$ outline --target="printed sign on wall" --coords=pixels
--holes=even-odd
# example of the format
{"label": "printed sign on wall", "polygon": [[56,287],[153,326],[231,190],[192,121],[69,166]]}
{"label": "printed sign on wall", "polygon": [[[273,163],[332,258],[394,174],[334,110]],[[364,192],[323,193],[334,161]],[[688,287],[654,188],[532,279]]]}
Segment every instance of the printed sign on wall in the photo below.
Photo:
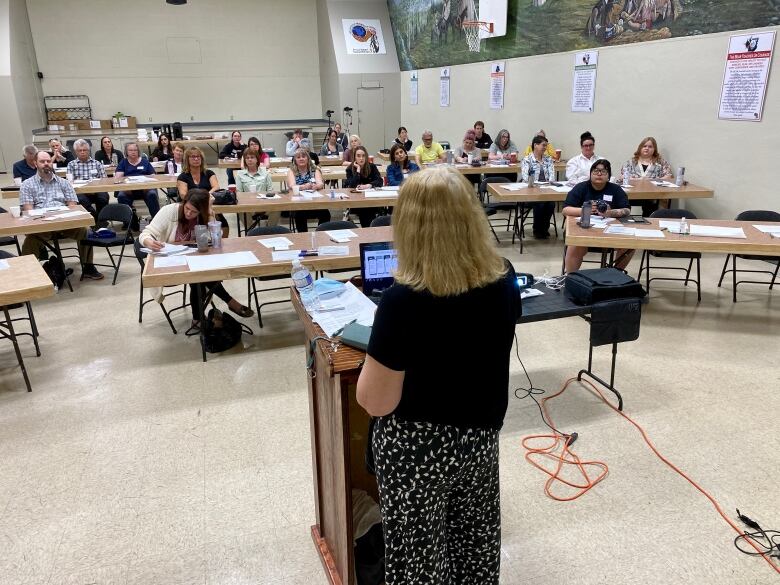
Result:
{"label": "printed sign on wall", "polygon": [[503,109],[504,105],[505,71],[505,61],[495,62],[491,64],[490,75],[490,109]]}
{"label": "printed sign on wall", "polygon": [[410,105],[418,105],[418,72],[415,70],[410,73]]}
{"label": "printed sign on wall", "polygon": [[744,35],[735,35],[730,37],[720,100],[719,119],[761,121],[767,82],[771,64],[775,32],[770,32],[751,33]]}
{"label": "printed sign on wall", "polygon": [[354,54],[385,54],[386,52],[380,21],[375,19],[342,19],[347,53],[351,55]]}
{"label": "printed sign on wall", "polygon": [[449,67],[445,67],[440,69],[440,107],[448,107],[450,104],[450,71]]}
{"label": "printed sign on wall", "polygon": [[594,103],[596,75],[597,71],[598,51],[584,51],[575,54],[575,62],[573,80],[571,107],[571,112],[593,112]]}

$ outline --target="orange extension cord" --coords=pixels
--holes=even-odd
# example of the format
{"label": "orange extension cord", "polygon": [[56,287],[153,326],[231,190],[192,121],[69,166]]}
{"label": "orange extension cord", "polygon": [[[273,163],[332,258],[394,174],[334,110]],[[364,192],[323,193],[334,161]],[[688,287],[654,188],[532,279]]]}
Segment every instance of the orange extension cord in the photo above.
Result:
{"label": "orange extension cord", "polygon": [[[523,438],[522,444],[526,451],[525,458],[529,463],[549,476],[545,484],[545,495],[558,501],[571,501],[581,496],[603,480],[608,475],[608,465],[599,461],[584,461],[570,449],[569,436],[561,434],[531,435]],[[582,383],[593,392],[610,408],[626,420],[639,431],[645,442],[659,459],[688,482],[709,500],[723,520],[739,535],[744,535],[744,531],[729,518],[715,499],[684,472],[662,455],[650,440],[643,428],[626,414],[611,404],[592,382],[582,379]],[[555,426],[547,411],[546,405],[547,401],[563,394],[576,378],[570,378],[559,391],[541,400],[541,408],[545,418],[551,427]],[[555,495],[551,489],[557,482],[576,490],[572,496]],[[583,482],[564,479],[560,475],[563,470],[574,465]],[[780,568],[749,538],[745,539],[776,572],[780,574]],[[555,470],[551,472],[534,459],[550,459],[555,462]],[[541,440],[549,441],[540,447],[531,445]],[[596,477],[591,478],[588,473],[589,469],[597,471]]]}

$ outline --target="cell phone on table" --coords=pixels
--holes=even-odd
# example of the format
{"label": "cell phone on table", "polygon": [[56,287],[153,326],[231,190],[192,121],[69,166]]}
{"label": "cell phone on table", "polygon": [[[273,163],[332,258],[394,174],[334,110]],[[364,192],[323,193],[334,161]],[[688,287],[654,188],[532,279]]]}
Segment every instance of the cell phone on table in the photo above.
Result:
{"label": "cell phone on table", "polygon": [[265,197],[271,198],[276,196],[276,194],[274,191],[270,191],[265,193]]}

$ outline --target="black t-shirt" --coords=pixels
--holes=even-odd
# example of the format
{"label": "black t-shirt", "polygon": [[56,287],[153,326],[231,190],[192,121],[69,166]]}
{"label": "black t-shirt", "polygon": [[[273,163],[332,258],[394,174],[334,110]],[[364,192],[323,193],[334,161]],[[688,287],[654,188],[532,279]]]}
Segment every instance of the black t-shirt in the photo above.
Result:
{"label": "black t-shirt", "polygon": [[367,353],[388,368],[405,373],[401,400],[393,414],[401,419],[452,425],[462,428],[501,428],[508,404],[509,362],[516,321],[521,314],[521,300],[514,270],[508,262],[508,271],[501,279],[484,287],[451,297],[436,297],[427,292],[418,292],[397,283],[384,293],[376,313]]}
{"label": "black t-shirt", "polygon": [[199,183],[195,183],[191,174],[187,172],[181,173],[177,178],[177,180],[186,183],[188,187],[188,191],[197,188],[204,189],[208,192],[211,189],[210,178],[215,175],[213,171],[207,169],[206,171],[201,173],[200,179]]}
{"label": "black t-shirt", "polygon": [[67,150],[62,150],[60,154],[64,157],[64,161],[55,161],[54,156],[52,151],[47,151],[52,159],[53,165],[56,168],[66,168],[69,162],[75,159],[75,157],[71,151]]}
{"label": "black t-shirt", "polygon": [[166,161],[173,158],[172,147],[169,148],[167,153],[162,151],[164,150],[161,147],[157,147],[152,154],[152,159],[156,159],[159,161]]}
{"label": "black t-shirt", "polygon": [[219,154],[219,158],[237,158],[241,157],[242,153],[246,148],[246,144],[240,144],[237,148],[232,141],[223,146]]}
{"label": "black t-shirt", "polygon": [[102,148],[95,153],[95,158],[97,161],[107,165],[114,164],[114,156],[116,159],[117,164],[124,159],[124,155],[120,152],[116,150],[113,150],[110,158]]}
{"label": "black t-shirt", "polygon": [[395,144],[398,144],[402,146],[407,153],[411,150],[413,144],[412,140],[407,139],[404,143],[400,142],[399,138],[396,138],[394,141]]}
{"label": "black t-shirt", "polygon": [[475,147],[482,149],[489,149],[493,142],[493,141],[489,134],[488,134],[483,131],[482,137],[475,140]]}
{"label": "black t-shirt", "polygon": [[585,201],[597,201],[602,200],[608,203],[611,209],[619,209],[630,208],[628,197],[624,190],[619,186],[609,181],[601,191],[594,189],[590,180],[586,180],[576,185],[568,194],[564,203],[564,207],[570,206],[581,207]]}

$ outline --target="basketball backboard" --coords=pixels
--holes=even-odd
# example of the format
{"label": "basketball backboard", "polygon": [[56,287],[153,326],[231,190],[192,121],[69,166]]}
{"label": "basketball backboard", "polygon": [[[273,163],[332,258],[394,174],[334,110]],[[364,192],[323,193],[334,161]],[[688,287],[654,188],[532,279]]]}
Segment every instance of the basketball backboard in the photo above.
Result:
{"label": "basketball backboard", "polygon": [[506,35],[508,4],[508,0],[479,0],[478,7],[478,20],[480,21],[493,23],[493,32],[481,29],[479,35],[481,39],[504,36]]}

